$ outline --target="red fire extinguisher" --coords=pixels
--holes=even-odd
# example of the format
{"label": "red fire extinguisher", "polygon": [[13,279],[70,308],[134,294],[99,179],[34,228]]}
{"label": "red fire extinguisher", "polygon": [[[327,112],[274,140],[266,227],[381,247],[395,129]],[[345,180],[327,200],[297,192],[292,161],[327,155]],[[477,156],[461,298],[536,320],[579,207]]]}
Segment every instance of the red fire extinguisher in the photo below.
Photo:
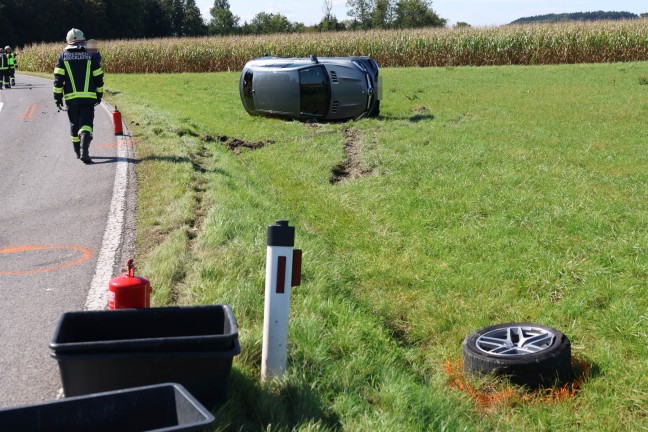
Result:
{"label": "red fire extinguisher", "polygon": [[110,280],[109,284],[108,307],[112,310],[116,309],[135,308],[148,308],[150,305],[150,297],[151,289],[149,280],[143,277],[134,275],[134,264],[133,259],[129,259],[127,263],[127,267],[121,275]]}
{"label": "red fire extinguisher", "polygon": [[114,127],[114,134],[117,135],[123,135],[122,120],[120,111],[118,110],[116,106],[115,105],[115,109],[112,114],[113,121]]}

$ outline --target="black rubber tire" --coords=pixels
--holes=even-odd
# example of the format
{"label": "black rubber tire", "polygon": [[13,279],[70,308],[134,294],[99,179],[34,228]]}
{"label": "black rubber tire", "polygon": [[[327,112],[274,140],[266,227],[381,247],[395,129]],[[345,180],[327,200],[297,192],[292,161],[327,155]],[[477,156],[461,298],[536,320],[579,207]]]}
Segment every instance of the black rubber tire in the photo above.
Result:
{"label": "black rubber tire", "polygon": [[[509,323],[495,325],[483,328],[467,336],[462,343],[463,368],[466,375],[483,376],[490,374],[509,377],[510,381],[516,384],[538,387],[544,385],[552,385],[557,381],[564,382],[572,376],[571,357],[571,345],[569,339],[561,332],[553,328],[533,323]],[[550,332],[555,336],[552,345],[537,353],[530,353],[518,355],[499,355],[486,353],[477,347],[477,339],[481,336],[494,330],[516,326],[526,326],[540,328]]]}
{"label": "black rubber tire", "polygon": [[368,117],[375,118],[379,117],[380,113],[380,100],[376,101],[375,101],[374,105],[368,115]]}

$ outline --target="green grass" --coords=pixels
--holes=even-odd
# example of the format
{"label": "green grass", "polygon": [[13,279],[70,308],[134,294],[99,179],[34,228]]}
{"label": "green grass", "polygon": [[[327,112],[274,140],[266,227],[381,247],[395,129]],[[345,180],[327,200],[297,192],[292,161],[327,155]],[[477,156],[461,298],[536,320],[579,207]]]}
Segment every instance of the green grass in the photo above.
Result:
{"label": "green grass", "polygon": [[[648,87],[642,84],[648,74],[648,63],[563,66],[412,69],[383,69],[385,87],[381,118],[316,126],[246,115],[238,97],[238,73],[155,75],[107,75],[106,98],[120,109],[134,131],[138,160],[138,262],[142,273],[152,281],[155,304],[230,303],[239,322],[242,354],[235,358],[228,403],[217,412],[218,430],[385,430],[635,431],[648,429],[648,177]],[[559,328],[571,338],[573,354],[592,369],[574,398],[549,402],[517,391],[512,399],[485,408],[454,386],[444,364],[458,364],[464,336],[489,324],[511,321],[532,321]],[[261,352],[266,226],[284,217],[296,226],[296,246],[304,250],[303,284],[292,293],[288,373],[285,381],[259,385]],[[344,143],[352,134],[360,144],[360,159],[368,175],[331,184],[332,170],[345,160]],[[266,144],[262,149],[230,152],[226,144],[233,138]]]}

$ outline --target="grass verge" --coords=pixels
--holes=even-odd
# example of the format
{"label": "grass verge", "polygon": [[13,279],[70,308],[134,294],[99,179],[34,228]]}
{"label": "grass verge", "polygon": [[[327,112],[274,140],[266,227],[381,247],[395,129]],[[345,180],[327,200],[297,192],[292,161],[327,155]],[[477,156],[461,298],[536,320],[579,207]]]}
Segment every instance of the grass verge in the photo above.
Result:
{"label": "grass verge", "polygon": [[[384,98],[381,118],[340,124],[309,124],[247,116],[238,98],[238,73],[153,75],[107,75],[106,98],[120,109],[135,133],[138,161],[138,264],[153,285],[155,305],[224,302],[233,306],[241,331],[242,354],[235,359],[229,402],[217,412],[218,430],[587,430],[626,431],[647,429],[648,367],[648,249],[647,90],[648,62],[598,65],[416,69],[384,69]],[[531,321],[559,328],[571,339],[574,354],[589,370],[571,397],[547,398],[514,393],[485,408],[458,385],[447,364],[457,365],[462,338],[489,323]],[[259,385],[266,226],[283,217],[297,227],[297,246],[304,250],[303,283],[292,296],[288,375],[283,382]],[[350,159],[358,170],[343,175]]]}

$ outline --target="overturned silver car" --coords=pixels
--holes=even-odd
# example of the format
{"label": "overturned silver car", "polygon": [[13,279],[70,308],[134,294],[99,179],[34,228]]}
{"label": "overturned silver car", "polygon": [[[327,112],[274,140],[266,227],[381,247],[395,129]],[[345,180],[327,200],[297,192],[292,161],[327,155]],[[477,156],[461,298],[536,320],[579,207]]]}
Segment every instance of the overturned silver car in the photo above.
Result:
{"label": "overturned silver car", "polygon": [[264,57],[249,61],[243,69],[240,80],[240,98],[247,112],[253,115],[265,115],[304,120],[330,121],[377,117],[380,111],[380,103],[382,88],[378,65],[373,58],[364,56],[319,58],[312,56],[308,58],[290,58]]}

